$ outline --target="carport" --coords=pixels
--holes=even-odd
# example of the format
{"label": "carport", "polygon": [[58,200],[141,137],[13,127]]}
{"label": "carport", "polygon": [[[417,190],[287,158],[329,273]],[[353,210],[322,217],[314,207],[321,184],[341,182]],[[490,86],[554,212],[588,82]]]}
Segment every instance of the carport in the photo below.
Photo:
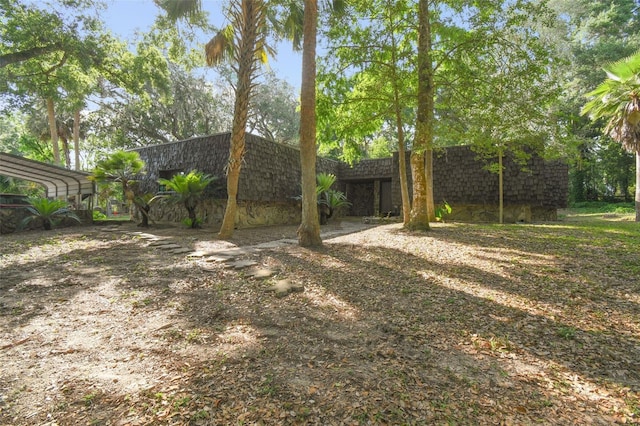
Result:
{"label": "carport", "polygon": [[0,175],[17,178],[38,183],[46,187],[47,197],[52,198],[61,198],[67,200],[71,197],[75,197],[77,205],[80,206],[80,200],[89,198],[90,210],[95,190],[95,185],[93,181],[89,180],[90,173],[70,170],[57,166],[29,159],[6,153],[0,153]]}

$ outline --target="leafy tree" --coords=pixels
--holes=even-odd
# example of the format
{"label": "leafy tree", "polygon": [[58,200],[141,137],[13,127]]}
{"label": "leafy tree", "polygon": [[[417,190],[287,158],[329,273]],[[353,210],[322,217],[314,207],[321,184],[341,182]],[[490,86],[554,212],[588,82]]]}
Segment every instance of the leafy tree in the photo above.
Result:
{"label": "leafy tree", "polygon": [[584,94],[596,88],[602,79],[601,66],[631,55],[640,48],[640,16],[636,0],[604,0],[596,2],[588,0],[549,0],[548,6],[555,11],[556,17],[553,26],[541,28],[542,36],[549,40],[549,45],[556,50],[556,54],[564,59],[566,65],[557,72],[556,80],[564,83],[560,101],[556,107],[559,128],[565,131],[564,152],[570,166],[570,200],[575,201],[595,200],[603,196],[605,175],[600,167],[607,162],[601,157],[606,152],[601,149],[600,137],[603,133],[604,121],[591,121],[588,117],[581,115],[580,111],[584,104]]}
{"label": "leafy tree", "polygon": [[604,119],[607,123],[603,131],[620,144],[628,151],[636,154],[636,190],[635,194],[636,216],[636,221],[640,223],[640,51],[632,56],[606,66],[604,69],[607,74],[607,79],[594,90],[586,95],[592,99],[584,105],[581,113],[586,114],[593,120]]}
{"label": "leafy tree", "polygon": [[557,126],[551,113],[551,107],[557,102],[558,86],[552,79],[549,71],[557,64],[549,53],[549,48],[536,37],[528,34],[526,22],[517,27],[511,23],[523,20],[517,11],[506,9],[504,19],[509,25],[492,32],[499,42],[490,41],[472,56],[463,51],[457,52],[455,62],[448,67],[458,75],[461,84],[441,92],[440,103],[446,105],[449,114],[455,114],[462,118],[449,126],[449,136],[472,144],[472,148],[489,163],[487,168],[499,175],[499,223],[503,223],[503,157],[509,153],[523,168],[533,152],[543,156],[549,142],[560,139],[555,130]]}
{"label": "leafy tree", "polygon": [[[404,223],[412,229],[428,229],[428,221],[436,219],[432,191],[432,160],[434,147],[469,142],[469,135],[475,134],[470,125],[471,112],[478,118],[494,87],[484,90],[499,64],[524,63],[530,71],[541,71],[546,63],[538,58],[539,50],[531,50],[532,58],[520,54],[532,48],[538,24],[528,17],[538,15],[545,10],[524,2],[510,2],[499,0],[480,2],[440,0],[432,1],[378,0],[367,2],[357,2],[346,22],[339,21],[329,32],[331,54],[324,69],[321,90],[329,96],[320,98],[321,122],[327,123],[330,133],[321,128],[322,140],[343,139],[343,156],[353,152],[360,155],[364,152],[363,142],[394,129],[399,153],[401,158],[407,143],[405,133],[413,134],[411,170],[414,181],[413,206],[409,205],[408,190],[403,199]],[[484,97],[483,102],[471,102],[469,97],[480,98],[474,91],[477,87]],[[500,52],[500,62],[492,61],[493,69],[481,63],[497,57],[496,52]],[[522,90],[536,86],[533,77],[529,86],[521,85]],[[528,122],[529,114],[520,117],[523,124]],[[505,96],[500,100],[494,99],[496,105],[509,98]],[[517,42],[527,41],[518,51]],[[458,133],[456,127],[466,127]],[[400,171],[401,178],[407,172]]]}
{"label": "leafy tree", "polygon": [[[405,155],[407,129],[414,124],[408,122],[415,117],[416,92],[413,68],[408,65],[415,62],[415,22],[413,10],[406,1],[381,0],[352,2],[354,9],[357,13],[347,14],[333,24],[328,34],[331,53],[324,58],[324,66],[319,76],[320,83],[319,116],[321,127],[319,134],[321,149],[338,144],[342,145],[340,158],[351,163],[367,152],[362,144],[370,139],[372,143],[385,143],[381,135],[393,137],[397,141],[394,145],[399,154],[399,169],[404,224],[408,224],[410,208]],[[346,68],[355,72],[351,75],[346,75],[341,71]],[[385,146],[383,151],[391,155]]]}
{"label": "leafy tree", "polygon": [[187,175],[181,174],[175,175],[170,179],[160,179],[159,183],[165,186],[176,194],[172,196],[174,202],[183,204],[187,210],[191,228],[198,228],[199,224],[196,215],[196,209],[198,201],[200,200],[205,189],[208,185],[217,178],[194,170]]}
{"label": "leafy tree", "polygon": [[[3,13],[3,25],[0,31],[0,38],[4,41],[0,46],[0,69],[5,67],[60,52],[71,53],[77,52],[78,47],[78,41],[82,39],[81,32],[87,21],[82,17],[77,15],[60,21],[61,14],[31,7],[22,1],[10,0],[0,0],[0,9]],[[75,6],[85,7],[93,2],[81,1],[76,1]],[[61,1],[57,9],[63,9],[72,2],[66,1]]]}
{"label": "leafy tree", "polygon": [[[60,89],[64,92],[74,91],[84,80],[77,74],[86,72],[98,58],[105,56],[100,41],[100,26],[98,21],[85,14],[67,15],[63,13],[67,4],[63,1],[58,11],[52,12],[21,1],[3,1],[0,5],[5,13],[1,36],[3,42],[0,48],[0,57],[4,59],[4,65],[0,70],[0,80],[4,82],[0,88],[3,93],[12,93],[17,96],[28,94],[36,95],[46,102],[54,159],[57,164],[61,162],[55,122],[55,104],[62,96]],[[76,6],[85,12],[92,2],[76,2]]]}
{"label": "leafy tree", "polygon": [[29,198],[30,206],[25,206],[29,213],[29,216],[25,217],[21,223],[20,227],[23,228],[35,219],[39,219],[42,220],[44,230],[51,230],[53,225],[63,218],[69,218],[78,222],[79,224],[81,222],[80,218],[70,209],[67,202],[59,199],[38,198]]}
{"label": "leafy tree", "polygon": [[222,108],[226,107],[219,96],[214,96],[214,86],[200,77],[194,77],[178,64],[168,63],[170,84],[168,91],[150,85],[143,88],[145,95],[125,92],[115,87],[109,90],[110,95],[101,102],[101,109],[92,114],[89,119],[94,133],[100,137],[98,141],[109,146],[124,149],[170,142],[221,132],[228,128],[225,120],[229,115]]}
{"label": "leafy tree", "polygon": [[598,165],[603,174],[602,180],[605,186],[603,192],[609,201],[615,201],[618,196],[622,198],[625,202],[629,202],[633,200],[633,195],[628,191],[635,181],[634,176],[635,159],[633,154],[628,152],[618,143],[608,138],[604,138],[598,145],[600,161]]}
{"label": "leafy tree", "polygon": [[292,87],[285,81],[277,78],[273,72],[268,72],[260,83],[256,85],[251,99],[248,118],[248,128],[250,132],[254,132],[268,139],[278,142],[293,145],[297,145],[299,141],[299,128],[300,122],[299,103]]}
{"label": "leafy tree", "polygon": [[[31,55],[19,61],[15,61],[0,70],[0,88],[5,97],[14,103],[30,97],[44,101],[55,162],[61,163],[60,149],[58,145],[60,115],[66,115],[74,118],[70,122],[71,131],[67,133],[67,142],[73,139],[76,156],[76,167],[79,166],[79,145],[81,112],[89,95],[94,94],[107,82],[135,93],[141,93],[141,88],[149,85],[158,87],[165,84],[166,64],[158,49],[148,48],[137,55],[130,52],[126,44],[117,40],[103,30],[102,22],[94,15],[95,7],[101,4],[95,0],[57,0],[55,10],[38,8],[37,4],[20,0],[4,4],[7,0],[2,0],[7,24],[2,30],[3,43],[0,53],[12,54],[17,50],[29,50],[29,46],[44,46],[43,35],[61,48],[46,50],[37,55]],[[66,165],[70,167],[69,148],[66,144],[63,149]]]}

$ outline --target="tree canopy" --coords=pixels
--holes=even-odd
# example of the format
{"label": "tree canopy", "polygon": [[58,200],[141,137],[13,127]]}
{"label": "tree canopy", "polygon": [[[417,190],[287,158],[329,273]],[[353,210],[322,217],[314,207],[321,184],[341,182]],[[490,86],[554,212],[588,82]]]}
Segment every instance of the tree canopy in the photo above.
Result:
{"label": "tree canopy", "polygon": [[[230,1],[226,20],[216,28],[199,1],[156,0],[157,14],[153,28],[131,40],[120,40],[109,32],[97,11],[109,6],[97,0],[52,0],[53,8],[24,0],[0,0],[0,99],[5,113],[2,140],[3,149],[71,167],[90,167],[99,153],[190,138],[233,129],[234,117],[246,117],[236,123],[234,135],[248,131],[281,142],[299,145],[309,168],[316,154],[339,158],[351,163],[369,157],[409,152],[416,155],[412,168],[414,184],[425,177],[424,188],[410,196],[402,182],[403,213],[431,187],[430,158],[439,147],[469,143],[498,172],[500,158],[508,153],[523,160],[531,153],[560,155],[571,165],[571,200],[628,197],[633,185],[633,155],[615,141],[638,147],[607,119],[590,120],[579,111],[603,80],[602,64],[614,64],[640,50],[640,14],[635,0],[551,0],[545,1],[385,0],[338,2],[261,2],[256,43],[243,51],[242,31],[247,4]],[[257,65],[269,50],[268,45],[288,37],[296,48],[302,48],[304,8],[318,13],[317,83],[310,56],[306,62],[304,92],[298,96],[290,85],[271,72],[262,73]],[[218,80],[213,82],[203,66],[226,57],[229,65],[217,69]],[[434,201],[428,191],[424,198],[428,221],[433,219]],[[315,172],[304,178],[310,192],[315,183]],[[316,24],[305,34],[311,44]],[[347,13],[328,14],[331,5]],[[236,143],[236,160],[241,157],[241,144]],[[399,170],[401,179],[408,176],[407,170]],[[249,99],[238,107],[237,99]]]}

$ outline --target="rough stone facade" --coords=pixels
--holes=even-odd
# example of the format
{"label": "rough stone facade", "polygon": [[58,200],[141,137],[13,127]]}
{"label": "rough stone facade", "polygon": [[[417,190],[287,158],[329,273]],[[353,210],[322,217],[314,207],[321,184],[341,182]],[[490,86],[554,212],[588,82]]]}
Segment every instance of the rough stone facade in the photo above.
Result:
{"label": "rough stone facade", "polygon": [[[238,192],[238,201],[290,202],[300,195],[300,181],[301,171],[299,150],[294,147],[269,141],[257,136],[246,134],[245,155],[240,174]],[[147,174],[141,181],[142,191],[155,193],[159,186],[157,182],[160,177],[169,177],[170,173],[182,172],[187,173],[194,169],[218,177],[218,181],[211,185],[208,195],[226,200],[225,172],[230,146],[230,133],[220,134],[136,149],[147,166]],[[334,160],[318,158],[317,173],[324,172],[338,174],[339,162]]]}
{"label": "rough stone facade", "polygon": [[[481,222],[497,222],[499,217],[499,176],[485,169],[486,163],[468,146],[458,146],[436,151],[433,160],[434,202],[438,204],[446,201],[453,209],[450,220]],[[503,176],[504,222],[525,222],[557,219],[557,209],[567,207],[568,189],[568,165],[560,161],[546,161],[534,154],[525,165],[518,164],[507,156],[503,163],[504,171]],[[397,152],[394,156],[393,179],[393,206],[401,206],[398,166],[398,157]],[[407,170],[410,171],[409,160],[410,153],[407,153]],[[412,180],[409,172],[408,180],[410,189]]]}
{"label": "rough stone facade", "polygon": [[[43,220],[37,217],[24,227],[21,223],[25,217],[29,216],[30,212],[25,208],[0,208],[0,234],[8,234],[18,231],[39,230],[43,229]],[[79,223],[69,218],[58,218],[54,223],[54,228],[59,228],[75,226]],[[92,223],[92,213],[88,210],[77,210],[73,212],[81,219],[83,224]]]}
{"label": "rough stone facade", "polygon": [[[300,193],[300,154],[297,148],[272,142],[253,135],[247,135],[245,156],[240,175],[238,194],[238,227],[246,227],[300,222],[300,204],[296,198]],[[172,173],[187,172],[195,169],[220,178],[208,190],[207,197],[197,214],[209,224],[218,224],[222,220],[226,195],[224,172],[229,150],[230,133],[215,135],[137,149],[147,166],[147,174],[141,182],[143,191],[154,193],[160,189],[157,182],[160,177],[170,178]],[[454,209],[448,219],[466,221],[498,221],[498,176],[485,170],[484,164],[468,146],[446,148],[434,155],[434,202],[439,203],[446,200]],[[546,161],[534,156],[526,166],[526,171],[509,159],[505,159],[504,187],[505,221],[509,222],[556,219],[556,209],[566,207],[568,190],[568,166],[560,162]],[[345,193],[352,206],[347,214],[355,216],[400,215],[401,204],[397,153],[393,158],[364,160],[352,166],[330,159],[318,158],[317,172],[334,173],[338,179],[336,187]],[[162,203],[150,211],[155,220],[181,221],[185,216],[184,207]],[[408,181],[411,186],[411,177],[409,172]]]}

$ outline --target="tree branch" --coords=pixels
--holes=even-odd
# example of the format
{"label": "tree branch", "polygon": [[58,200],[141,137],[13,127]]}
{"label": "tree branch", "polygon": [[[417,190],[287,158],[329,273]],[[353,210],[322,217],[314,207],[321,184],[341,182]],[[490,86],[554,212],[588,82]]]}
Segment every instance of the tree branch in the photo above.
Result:
{"label": "tree branch", "polygon": [[62,44],[57,43],[45,46],[36,47],[18,52],[8,53],[9,54],[0,55],[0,68],[3,68],[11,64],[20,62],[24,61],[49,53],[57,51],[63,50]]}

